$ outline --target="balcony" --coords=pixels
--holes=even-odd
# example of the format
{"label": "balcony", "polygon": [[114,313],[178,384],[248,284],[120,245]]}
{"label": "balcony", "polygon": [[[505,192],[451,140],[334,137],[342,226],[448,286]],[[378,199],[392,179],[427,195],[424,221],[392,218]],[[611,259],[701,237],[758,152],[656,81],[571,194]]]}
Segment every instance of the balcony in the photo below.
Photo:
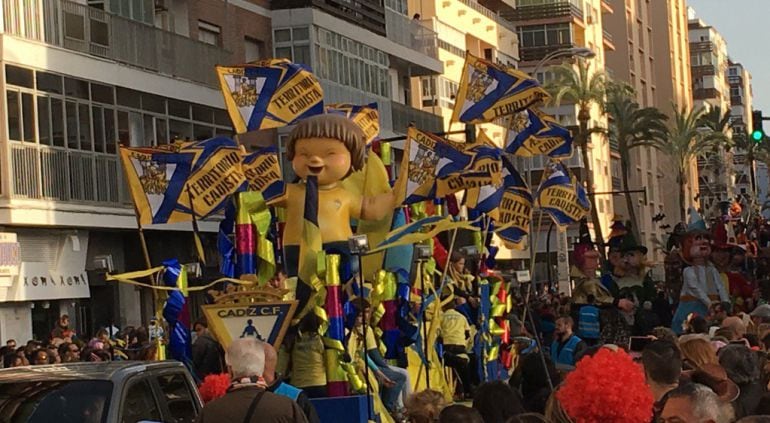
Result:
{"label": "balcony", "polygon": [[410,106],[395,102],[392,102],[392,119],[394,132],[401,133],[405,133],[408,126],[412,124],[421,129],[432,132],[440,132],[444,131],[444,124],[442,116],[436,115],[429,112],[417,109]]}
{"label": "balcony", "polygon": [[419,20],[411,19],[399,13],[388,8],[385,8],[385,18],[387,30],[387,38],[396,43],[418,52],[433,59],[438,60],[438,34]]}
{"label": "balcony", "polygon": [[43,0],[34,7],[42,7],[42,30],[35,15],[41,11],[20,10],[14,2],[4,2],[3,16],[5,33],[80,52],[151,71],[216,87],[218,83],[213,69],[216,64],[232,62],[232,52],[145,24],[108,13],[102,10],[66,0]]}
{"label": "balcony", "polygon": [[622,182],[620,177],[612,176],[611,180],[612,188],[613,191],[619,191],[623,189],[622,186]]}
{"label": "balcony", "polygon": [[605,29],[603,29],[603,42],[605,46],[609,49],[613,51],[615,50],[615,47],[613,37],[610,32]]}
{"label": "balcony", "polygon": [[386,23],[385,8],[382,2],[374,0],[277,0],[270,3],[273,9],[295,9],[311,7],[319,9],[327,13],[373,32],[379,35],[386,36]]}
{"label": "balcony", "polygon": [[704,76],[712,76],[717,74],[716,67],[710,64],[704,64],[702,65],[692,65],[691,68],[692,77],[694,80],[700,78]]}
{"label": "balcony", "polygon": [[555,51],[574,47],[576,46],[570,43],[568,44],[562,44],[542,46],[527,47],[522,45],[519,46],[519,54],[522,62],[535,62],[541,60],[547,55]]}
{"label": "balcony", "polygon": [[560,2],[556,2],[533,5],[519,6],[515,11],[509,12],[505,12],[502,16],[514,22],[526,22],[536,20],[550,20],[556,18],[569,17],[573,17],[583,20],[583,11],[579,6],[570,1],[565,0]]}
{"label": "balcony", "polygon": [[703,41],[699,42],[690,42],[689,44],[691,53],[706,52],[714,51],[716,46],[710,41]]}
{"label": "balcony", "polygon": [[475,0],[458,0],[463,4],[495,22],[513,32],[517,32],[514,24],[492,10],[481,4]]}
{"label": "balcony", "polygon": [[118,156],[68,150],[26,143],[10,142],[11,197],[15,198],[59,201],[100,206],[125,207],[130,203],[127,191],[122,184],[122,176]]}
{"label": "balcony", "polygon": [[693,100],[699,100],[716,99],[721,100],[722,94],[717,89],[713,88],[697,88],[693,90]]}

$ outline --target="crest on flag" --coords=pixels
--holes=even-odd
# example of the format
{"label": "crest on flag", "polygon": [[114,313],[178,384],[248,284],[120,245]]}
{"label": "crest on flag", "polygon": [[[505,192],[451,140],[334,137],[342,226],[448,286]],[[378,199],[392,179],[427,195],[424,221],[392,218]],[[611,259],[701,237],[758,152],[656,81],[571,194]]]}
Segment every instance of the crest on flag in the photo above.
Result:
{"label": "crest on flag", "polygon": [[166,223],[172,223],[191,220],[191,217],[177,211],[177,204],[185,189],[185,183],[190,174],[194,155],[173,153],[169,148],[120,148],[120,154],[130,192],[142,225]]}
{"label": "crest on flag", "polygon": [[566,158],[572,156],[572,138],[569,130],[557,124],[553,117],[535,108],[530,108],[524,111],[511,115],[508,119],[508,129],[505,148],[506,152],[525,157],[530,157],[542,154],[554,158]]}
{"label": "crest on flag", "polygon": [[227,109],[237,133],[243,133],[254,130],[276,128],[293,124],[299,119],[323,113],[323,93],[320,83],[305,65],[292,63],[285,59],[269,59],[238,66],[217,66],[216,69]]}
{"label": "crest on flag", "polygon": [[358,105],[339,103],[341,104],[330,104],[326,105],[326,113],[341,114],[347,117],[356,123],[363,130],[366,140],[367,145],[373,141],[378,136],[380,131],[379,112],[377,103],[371,103],[367,105]]}
{"label": "crest on flag", "polygon": [[488,122],[523,110],[530,106],[548,98],[547,92],[541,87],[537,81],[525,73],[514,69],[510,69],[466,53],[466,58],[454,108],[452,118],[452,122],[477,123]]}
{"label": "crest on flag", "polygon": [[442,180],[446,186],[453,186],[447,180],[466,170],[471,163],[472,155],[460,150],[436,135],[410,127],[407,134],[399,178],[394,189],[398,197],[399,203],[409,204],[444,194],[437,194],[437,181]]}
{"label": "crest on flag", "polygon": [[551,216],[555,223],[562,226],[577,222],[585,216],[590,210],[590,203],[583,187],[575,178],[570,176],[569,170],[561,162],[551,162],[544,172],[544,178],[538,190],[537,197],[537,203],[540,208]]}

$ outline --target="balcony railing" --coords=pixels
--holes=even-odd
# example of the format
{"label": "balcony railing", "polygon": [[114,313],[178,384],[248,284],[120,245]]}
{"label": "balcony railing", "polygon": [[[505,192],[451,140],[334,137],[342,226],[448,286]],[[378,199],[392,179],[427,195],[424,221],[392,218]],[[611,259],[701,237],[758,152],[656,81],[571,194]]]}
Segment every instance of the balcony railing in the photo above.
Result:
{"label": "balcony railing", "polygon": [[290,9],[310,7],[317,8],[339,18],[369,30],[380,35],[386,36],[385,8],[382,2],[375,0],[276,0],[270,3],[273,9]]}
{"label": "balcony railing", "polygon": [[519,54],[522,62],[530,62],[542,60],[547,55],[555,51],[574,47],[574,45],[570,43],[571,44],[561,44],[542,46],[527,47],[523,46],[519,46]]}
{"label": "balcony railing", "polygon": [[393,130],[399,133],[405,133],[408,126],[412,124],[421,129],[433,132],[441,132],[444,130],[443,125],[443,117],[402,104],[396,102],[392,102],[392,108]]}
{"label": "balcony railing", "polygon": [[605,29],[603,29],[603,34],[604,40],[608,41],[610,43],[614,43],[612,34],[607,30]]}
{"label": "balcony railing", "polygon": [[540,19],[548,19],[569,16],[573,16],[583,20],[583,12],[581,8],[569,1],[565,0],[564,1],[547,3],[534,5],[519,6],[516,10],[510,12],[506,12],[503,16],[514,22],[523,22]]}
{"label": "balcony railing", "polygon": [[66,0],[42,0],[38,3],[32,2],[32,9],[42,7],[43,25],[41,30],[37,17],[41,10],[19,10],[15,2],[4,2],[3,14],[5,33],[96,56],[159,73],[213,86],[217,85],[214,69],[215,64],[232,62],[232,53],[218,47],[207,44],[139,22],[108,13],[102,10]]}
{"label": "balcony railing", "polygon": [[438,61],[438,34],[419,20],[409,18],[399,13],[388,8],[385,8],[385,15],[387,31],[387,38],[398,44],[419,52]]}
{"label": "balcony railing", "polygon": [[479,13],[488,18],[495,21],[500,25],[510,30],[510,31],[517,32],[514,24],[508,20],[499,15],[498,14],[475,0],[460,0],[460,2]]}
{"label": "balcony railing", "polygon": [[122,185],[121,169],[116,155],[112,155],[73,151],[57,148],[14,142],[10,142],[10,153],[12,176],[12,187],[11,197],[16,198],[40,199],[118,207],[124,206],[128,201],[127,192]]}
{"label": "balcony railing", "polygon": [[613,191],[617,191],[622,190],[622,182],[620,177],[612,176],[611,181]]}

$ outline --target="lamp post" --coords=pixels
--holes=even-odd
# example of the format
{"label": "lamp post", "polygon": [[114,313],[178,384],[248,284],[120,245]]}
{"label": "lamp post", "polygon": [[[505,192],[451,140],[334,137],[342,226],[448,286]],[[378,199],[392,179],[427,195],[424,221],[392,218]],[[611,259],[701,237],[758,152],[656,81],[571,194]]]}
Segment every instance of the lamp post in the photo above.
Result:
{"label": "lamp post", "polygon": [[584,47],[573,47],[569,48],[561,49],[552,52],[543,57],[536,65],[531,75],[536,78],[537,72],[549,61],[561,57],[573,57],[592,58],[596,56],[595,52],[588,48]]}

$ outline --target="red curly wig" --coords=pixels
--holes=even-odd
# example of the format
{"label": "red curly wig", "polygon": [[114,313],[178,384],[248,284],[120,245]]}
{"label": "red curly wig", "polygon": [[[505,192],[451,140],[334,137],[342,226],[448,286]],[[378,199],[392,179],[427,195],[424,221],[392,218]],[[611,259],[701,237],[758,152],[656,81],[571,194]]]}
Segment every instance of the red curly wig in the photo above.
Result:
{"label": "red curly wig", "polygon": [[201,398],[204,404],[221,397],[224,396],[231,384],[231,380],[229,374],[225,373],[220,374],[211,374],[206,376],[198,388]]}
{"label": "red curly wig", "polygon": [[614,352],[608,349],[602,348],[592,357],[586,357],[578,362],[574,371],[567,375],[564,385],[557,391],[556,396],[563,409],[575,423],[615,423],[645,423],[651,421],[654,400],[651,392],[646,384],[642,368],[624,351]]}

